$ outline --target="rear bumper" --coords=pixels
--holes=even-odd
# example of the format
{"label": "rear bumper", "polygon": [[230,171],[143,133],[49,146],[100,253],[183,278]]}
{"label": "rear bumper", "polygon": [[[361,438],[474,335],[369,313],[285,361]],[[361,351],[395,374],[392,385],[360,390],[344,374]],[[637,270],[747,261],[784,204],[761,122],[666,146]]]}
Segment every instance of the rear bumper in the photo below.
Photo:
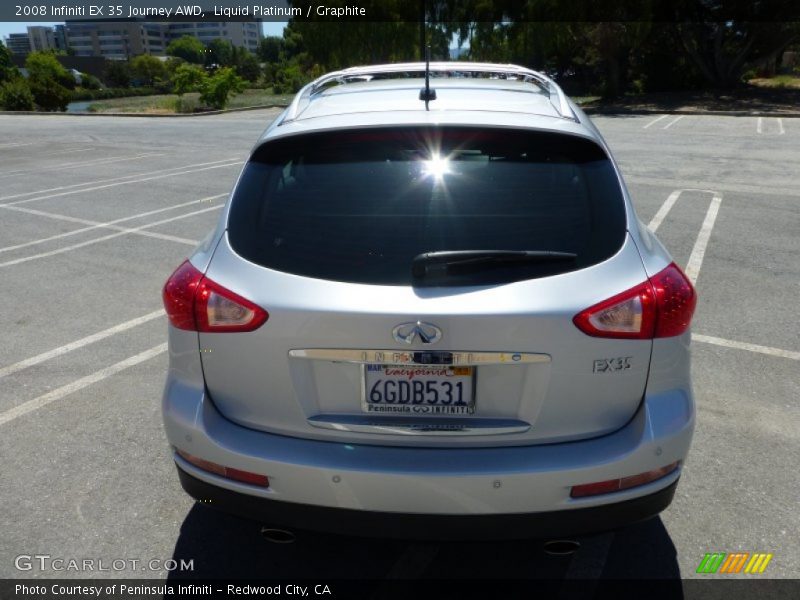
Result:
{"label": "rear bumper", "polygon": [[[291,506],[298,515],[306,506],[314,514],[322,514],[326,508],[380,515],[382,520],[388,513],[416,515],[422,523],[426,517],[486,517],[491,524],[494,517],[542,521],[563,513],[568,526],[570,513],[581,520],[579,529],[590,530],[606,529],[651,516],[668,505],[672,492],[667,493],[680,476],[680,469],[650,484],[608,494],[576,499],[569,497],[572,486],[631,476],[686,459],[696,418],[691,390],[674,389],[648,395],[631,421],[613,434],[587,440],[534,446],[446,448],[353,444],[288,437],[254,430],[233,423],[221,415],[199,385],[188,385],[185,379],[169,375],[163,399],[164,426],[171,446],[220,465],[269,476],[270,487],[262,488],[233,481],[202,470],[174,455],[178,467],[192,478],[234,495],[253,497],[253,506],[261,505],[258,500],[268,501],[269,513],[280,517]],[[604,506],[607,516],[597,527],[583,521],[580,511]],[[196,486],[188,490],[197,497],[214,497],[207,489],[197,490]],[[627,503],[654,495],[655,500]],[[232,505],[219,497],[219,507]],[[250,515],[264,520],[259,509]],[[298,520],[309,526],[310,517]],[[331,517],[319,518],[322,525]]]}
{"label": "rear bumper", "polygon": [[415,514],[383,512],[326,507],[273,500],[225,489],[194,477],[178,467],[179,477],[184,490],[195,499],[210,507],[276,527],[372,537],[387,537],[400,539],[480,540],[540,538],[589,534],[614,529],[655,516],[671,503],[677,484],[677,480],[657,492],[620,502],[578,509],[536,513],[493,514],[487,515]]}

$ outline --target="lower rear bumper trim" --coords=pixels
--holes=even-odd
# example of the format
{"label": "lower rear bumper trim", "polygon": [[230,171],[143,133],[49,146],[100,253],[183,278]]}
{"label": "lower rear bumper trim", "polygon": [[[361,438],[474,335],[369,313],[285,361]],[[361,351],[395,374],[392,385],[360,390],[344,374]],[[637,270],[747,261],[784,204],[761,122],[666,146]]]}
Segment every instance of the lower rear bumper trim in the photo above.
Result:
{"label": "lower rear bumper trim", "polygon": [[542,538],[596,533],[615,529],[654,517],[671,504],[678,481],[650,495],[609,504],[576,509],[531,513],[463,515],[414,514],[367,511],[319,506],[266,499],[222,488],[196,478],[177,467],[183,489],[192,497],[210,507],[267,524],[289,529],[310,530],[336,534],[405,539],[477,540]]}

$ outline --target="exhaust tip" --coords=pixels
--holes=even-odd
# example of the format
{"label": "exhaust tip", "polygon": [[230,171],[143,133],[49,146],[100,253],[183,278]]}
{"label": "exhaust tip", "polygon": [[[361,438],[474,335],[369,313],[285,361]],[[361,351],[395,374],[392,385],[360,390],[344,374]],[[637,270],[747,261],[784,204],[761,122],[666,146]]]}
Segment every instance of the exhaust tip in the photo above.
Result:
{"label": "exhaust tip", "polygon": [[296,541],[296,537],[294,533],[288,530],[268,527],[261,527],[261,535],[269,542],[277,544],[291,544]]}
{"label": "exhaust tip", "polygon": [[579,550],[580,546],[579,542],[572,540],[552,540],[544,543],[543,545],[543,549],[546,554],[553,556],[568,556],[573,554]]}

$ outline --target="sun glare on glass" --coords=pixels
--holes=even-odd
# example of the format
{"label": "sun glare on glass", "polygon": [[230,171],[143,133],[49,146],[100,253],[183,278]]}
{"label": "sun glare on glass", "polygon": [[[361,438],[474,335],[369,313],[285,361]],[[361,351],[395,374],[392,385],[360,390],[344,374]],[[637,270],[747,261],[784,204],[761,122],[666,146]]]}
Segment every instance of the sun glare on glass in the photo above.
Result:
{"label": "sun glare on glass", "polygon": [[431,176],[438,180],[442,179],[444,175],[450,173],[448,158],[437,155],[433,155],[431,160],[424,161],[424,174]]}

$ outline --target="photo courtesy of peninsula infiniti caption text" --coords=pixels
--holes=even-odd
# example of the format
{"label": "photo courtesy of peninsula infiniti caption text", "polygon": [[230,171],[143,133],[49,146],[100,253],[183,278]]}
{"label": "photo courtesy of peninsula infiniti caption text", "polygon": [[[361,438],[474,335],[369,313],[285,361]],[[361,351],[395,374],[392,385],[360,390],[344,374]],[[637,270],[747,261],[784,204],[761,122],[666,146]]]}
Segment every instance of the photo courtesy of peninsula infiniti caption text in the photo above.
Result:
{"label": "photo courtesy of peninsula infiniti caption text", "polygon": [[607,144],[587,117],[548,76],[514,65],[444,62],[357,67],[324,75],[302,89],[255,145],[215,230],[169,278],[162,293],[169,320],[169,369],[162,401],[165,429],[184,490],[211,506],[279,527],[410,538],[469,539],[544,537],[608,530],[652,517],[670,504],[689,450],[696,416],[690,374],[690,324],[696,304],[696,290],[656,237],[639,220]]}

